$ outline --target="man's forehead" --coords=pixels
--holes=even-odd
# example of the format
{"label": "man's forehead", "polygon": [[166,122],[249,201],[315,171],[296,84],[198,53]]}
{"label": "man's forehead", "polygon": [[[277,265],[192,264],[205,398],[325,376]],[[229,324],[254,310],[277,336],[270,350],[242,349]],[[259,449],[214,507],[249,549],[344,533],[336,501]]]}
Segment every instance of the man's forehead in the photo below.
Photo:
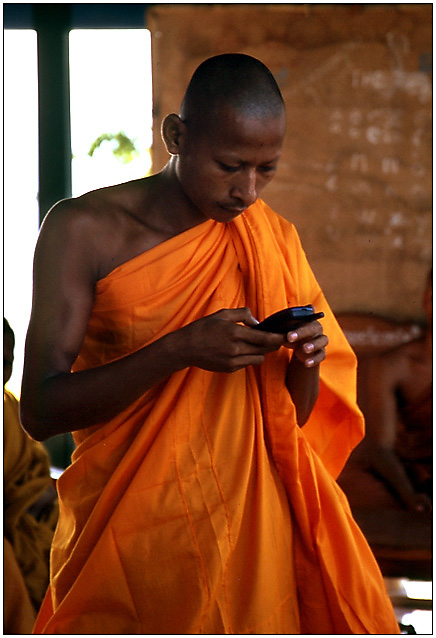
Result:
{"label": "man's forehead", "polygon": [[286,126],[286,118],[284,109],[279,115],[265,112],[258,114],[239,109],[227,104],[223,104],[218,108],[213,109],[208,113],[203,113],[198,120],[198,125],[206,132],[215,132],[219,131],[223,133],[242,134],[247,131],[253,131],[264,128],[270,131],[277,131],[278,134],[283,134]]}
{"label": "man's forehead", "polygon": [[250,102],[249,102],[244,105],[234,105],[224,100],[213,105],[213,106],[208,112],[213,116],[217,118],[223,117],[238,120],[256,120],[263,121],[275,119],[280,119],[285,116],[285,107],[281,105],[278,109],[276,104],[269,109],[268,104],[261,104],[254,99]]}

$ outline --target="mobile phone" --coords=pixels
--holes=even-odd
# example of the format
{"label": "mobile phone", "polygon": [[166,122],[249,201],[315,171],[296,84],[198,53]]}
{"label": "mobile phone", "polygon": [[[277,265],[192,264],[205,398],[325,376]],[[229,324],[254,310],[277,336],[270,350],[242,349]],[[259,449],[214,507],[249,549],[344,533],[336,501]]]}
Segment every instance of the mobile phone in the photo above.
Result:
{"label": "mobile phone", "polygon": [[312,305],[308,305],[304,306],[300,306],[283,309],[271,315],[252,328],[273,333],[285,334],[291,330],[296,329],[304,324],[324,317],[324,312],[319,312],[315,313]]}

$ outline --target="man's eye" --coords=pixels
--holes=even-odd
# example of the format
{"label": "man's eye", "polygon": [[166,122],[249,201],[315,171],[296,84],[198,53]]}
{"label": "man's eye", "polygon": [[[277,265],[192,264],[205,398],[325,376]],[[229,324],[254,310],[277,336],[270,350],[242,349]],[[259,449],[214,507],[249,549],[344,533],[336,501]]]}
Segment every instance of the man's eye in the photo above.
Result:
{"label": "man's eye", "polygon": [[260,167],[261,172],[266,173],[271,173],[275,171],[277,167],[274,165],[270,166],[264,166]]}
{"label": "man's eye", "polygon": [[234,166],[219,162],[219,164],[222,169],[223,170],[227,172],[234,172],[238,170],[239,168],[239,166]]}

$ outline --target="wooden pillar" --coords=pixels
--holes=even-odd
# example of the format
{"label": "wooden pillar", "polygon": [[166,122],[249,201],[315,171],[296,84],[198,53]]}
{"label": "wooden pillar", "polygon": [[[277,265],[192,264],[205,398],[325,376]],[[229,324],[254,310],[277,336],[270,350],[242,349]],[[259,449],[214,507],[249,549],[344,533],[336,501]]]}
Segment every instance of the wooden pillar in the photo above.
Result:
{"label": "wooden pillar", "polygon": [[71,137],[69,91],[69,65],[68,38],[70,27],[70,4],[47,4],[34,4],[34,16],[38,42],[38,65],[39,87],[38,105],[39,109],[39,209],[40,224],[51,206],[61,199],[71,196]]}

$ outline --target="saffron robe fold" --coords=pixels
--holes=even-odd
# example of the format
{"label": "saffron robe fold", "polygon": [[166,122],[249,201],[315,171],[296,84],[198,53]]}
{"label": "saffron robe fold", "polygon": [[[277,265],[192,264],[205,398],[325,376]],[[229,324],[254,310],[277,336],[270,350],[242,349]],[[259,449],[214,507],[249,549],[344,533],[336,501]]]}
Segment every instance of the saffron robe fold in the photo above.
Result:
{"label": "saffron robe fold", "polygon": [[110,422],[73,433],[77,445],[72,464],[58,480],[61,513],[53,545],[51,585],[33,632],[52,634],[326,633],[400,633],[382,579],[369,547],[353,520],[346,499],[334,480],[352,449],[363,436],[363,420],[355,401],[355,359],[309,267],[295,228],[259,201],[228,225],[207,221],[124,263],[97,283],[93,310],[84,342],[73,371],[90,368],[119,358],[195,320],[223,308],[248,306],[259,320],[285,306],[311,304],[325,313],[324,330],[330,339],[326,361],[321,364],[321,393],[309,421],[302,429],[297,425],[295,408],[285,386],[285,375],[291,352],[284,348],[267,355],[263,364],[230,374],[214,373],[197,368],[183,369],[151,389]]}
{"label": "saffron robe fold", "polygon": [[[6,602],[10,601],[15,604],[18,599],[18,591],[22,589],[22,585],[15,576],[19,569],[36,616],[45,594],[49,579],[49,557],[51,544],[58,515],[58,504],[50,473],[49,457],[42,444],[30,438],[22,428],[19,416],[19,404],[17,398],[4,387],[4,430],[3,445],[4,457],[4,528],[6,561],[5,588],[17,588],[16,597],[6,595]],[[37,520],[31,512],[36,503],[42,501],[47,495],[47,505],[42,510]],[[5,608],[5,615],[13,620],[14,610]],[[14,558],[17,566],[12,565]]]}

